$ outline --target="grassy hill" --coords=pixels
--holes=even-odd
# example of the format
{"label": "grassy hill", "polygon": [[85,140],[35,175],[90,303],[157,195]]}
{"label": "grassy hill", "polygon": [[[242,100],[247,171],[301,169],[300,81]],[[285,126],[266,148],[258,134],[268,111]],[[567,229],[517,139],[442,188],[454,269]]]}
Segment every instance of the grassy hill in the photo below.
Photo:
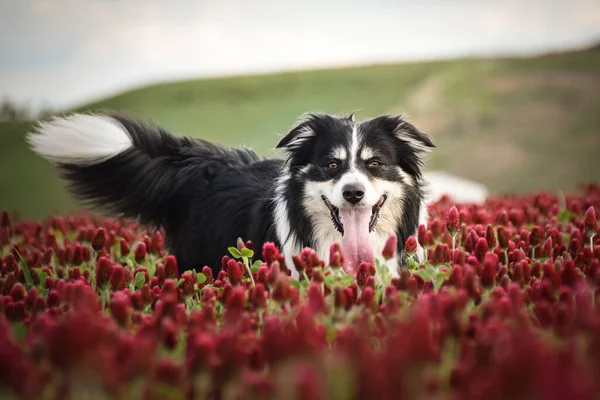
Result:
{"label": "grassy hill", "polygon": [[[464,59],[284,73],[271,75],[185,81],[155,85],[129,91],[76,109],[81,110],[114,109],[151,118],[173,132],[198,136],[230,145],[245,144],[266,155],[299,115],[308,111],[343,113],[359,110],[357,117],[364,118],[383,113],[406,113],[420,127],[434,137],[438,147],[432,156],[429,168],[442,169],[483,182],[493,193],[538,190],[572,189],[581,181],[600,179],[600,49],[593,49],[524,58]],[[18,210],[22,215],[37,218],[54,211],[71,211],[77,206],[69,198],[49,164],[32,154],[25,146],[23,136],[30,123],[0,123],[0,207]]]}

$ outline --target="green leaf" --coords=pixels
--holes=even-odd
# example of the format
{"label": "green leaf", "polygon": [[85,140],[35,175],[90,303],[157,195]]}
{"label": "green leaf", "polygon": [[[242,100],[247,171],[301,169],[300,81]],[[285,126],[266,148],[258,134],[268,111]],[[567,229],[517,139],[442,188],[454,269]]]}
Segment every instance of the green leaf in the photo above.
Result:
{"label": "green leaf", "polygon": [[33,270],[36,272],[40,283],[39,282],[39,286],[40,288],[45,287],[45,281],[48,276],[41,268],[37,268]]}
{"label": "green leaf", "polygon": [[28,330],[24,323],[20,322],[14,322],[9,326],[11,326],[12,334],[15,339],[19,340],[24,338],[27,334]]}
{"label": "green leaf", "polygon": [[349,286],[354,282],[354,278],[350,275],[346,274],[341,278],[339,282],[341,286],[345,287]]}
{"label": "green leaf", "polygon": [[326,329],[326,340],[329,342],[327,343],[331,343],[335,340],[337,332],[337,331],[333,323],[329,323],[331,324],[327,324]]}
{"label": "green leaf", "polygon": [[31,272],[27,264],[18,251],[15,249],[16,254],[17,252],[19,266],[23,269],[26,282],[27,286],[29,287],[34,285],[34,283],[33,279],[31,275]]}
{"label": "green leaf", "polygon": [[437,292],[441,287],[446,279],[444,275],[442,274],[438,274],[440,275],[437,275],[434,281],[434,291]]}
{"label": "green leaf", "polygon": [[432,265],[427,265],[426,268],[426,270],[428,273],[432,278],[437,275],[438,270]]}
{"label": "green leaf", "polygon": [[429,281],[432,277],[427,270],[423,269],[418,269],[416,272],[418,276],[422,278],[425,282]]}
{"label": "green leaf", "polygon": [[109,298],[109,293],[108,289],[104,289],[101,293],[101,309],[104,310],[107,302],[108,302]]}
{"label": "green leaf", "polygon": [[335,283],[335,277],[332,275],[328,275],[324,277],[324,281],[325,285],[329,287],[331,289],[334,287]]}
{"label": "green leaf", "polygon": [[573,214],[567,210],[563,210],[558,213],[557,218],[560,222],[566,223],[566,222],[570,221],[573,216]]}
{"label": "green leaf", "polygon": [[177,281],[176,286],[177,287],[178,287],[186,280],[182,278],[181,278]]}
{"label": "green leaf", "polygon": [[257,273],[259,268],[262,264],[262,262],[261,260],[257,260],[252,264],[251,269],[251,270],[253,273]]}
{"label": "green leaf", "polygon": [[149,277],[151,280],[156,274],[156,267],[155,263],[147,263],[147,265],[146,266]]}
{"label": "green leaf", "polygon": [[408,266],[409,270],[415,270],[419,269],[419,263],[412,258],[407,258],[406,261],[406,265]]}
{"label": "green leaf", "polygon": [[206,275],[203,273],[201,272],[197,274],[199,284],[203,284],[207,279]]}
{"label": "green leaf", "polygon": [[386,268],[382,270],[380,274],[381,280],[381,282],[384,287],[389,285],[390,284],[391,284],[392,277],[388,269]]}
{"label": "green leaf", "polygon": [[136,289],[141,289],[143,286],[145,282],[145,273],[140,271],[135,274],[134,281],[134,285]]}
{"label": "green leaf", "polygon": [[254,256],[254,251],[250,249],[246,248],[243,248],[240,254],[244,257],[251,258]]}
{"label": "green leaf", "polygon": [[291,285],[295,288],[300,291],[302,286],[301,287],[301,283],[297,280],[293,279],[290,279],[289,281]]}
{"label": "green leaf", "polygon": [[[470,314],[472,311],[476,309],[476,305],[474,300],[470,299],[469,299],[466,304],[464,314],[465,316]],[[534,304],[533,302],[530,304]]]}
{"label": "green leaf", "polygon": [[242,253],[235,247],[229,247],[228,250],[233,257],[237,259],[241,258],[242,257]]}

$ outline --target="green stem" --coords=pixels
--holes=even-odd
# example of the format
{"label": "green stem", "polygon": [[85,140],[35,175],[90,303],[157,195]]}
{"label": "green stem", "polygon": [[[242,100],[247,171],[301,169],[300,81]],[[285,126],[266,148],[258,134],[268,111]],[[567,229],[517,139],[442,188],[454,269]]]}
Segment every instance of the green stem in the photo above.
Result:
{"label": "green stem", "polygon": [[253,287],[254,285],[255,287],[255,283],[249,263],[248,257],[242,257],[245,268],[250,278]]}
{"label": "green stem", "polygon": [[305,271],[303,271],[303,275],[304,279],[308,282],[309,280],[308,276],[307,276]]}

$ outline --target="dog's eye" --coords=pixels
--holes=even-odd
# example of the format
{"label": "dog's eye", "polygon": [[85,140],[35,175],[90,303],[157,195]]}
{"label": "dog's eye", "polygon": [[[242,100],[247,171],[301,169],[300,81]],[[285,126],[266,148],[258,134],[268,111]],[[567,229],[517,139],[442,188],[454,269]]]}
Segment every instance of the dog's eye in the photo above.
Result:
{"label": "dog's eye", "polygon": [[381,166],[381,163],[377,161],[373,161],[369,162],[368,166],[369,168],[373,168]]}
{"label": "dog's eye", "polygon": [[328,168],[333,169],[337,168],[338,166],[337,162],[331,162],[328,164]]}

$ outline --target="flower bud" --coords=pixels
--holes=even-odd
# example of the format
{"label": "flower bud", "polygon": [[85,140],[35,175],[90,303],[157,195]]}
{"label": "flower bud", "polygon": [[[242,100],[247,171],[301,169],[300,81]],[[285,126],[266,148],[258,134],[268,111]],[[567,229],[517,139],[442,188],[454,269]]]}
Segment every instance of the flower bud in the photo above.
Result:
{"label": "flower bud", "polygon": [[123,238],[121,238],[120,241],[120,253],[122,257],[129,255],[130,251],[130,247],[126,240]]}
{"label": "flower bud", "polygon": [[495,233],[492,225],[488,224],[486,229],[485,238],[488,244],[489,249],[494,249],[496,246],[497,242]]}
{"label": "flower bud", "polygon": [[460,218],[459,213],[456,207],[454,205],[449,211],[446,218],[446,227],[451,236],[455,236],[459,229],[460,225]]}
{"label": "flower bud", "polygon": [[417,241],[414,236],[409,236],[406,241],[405,244],[405,251],[411,256],[416,253],[417,249]]}
{"label": "flower bud", "polygon": [[542,231],[540,227],[538,226],[534,226],[530,234],[529,239],[530,246],[535,247],[536,247],[541,243],[542,237]]}
{"label": "flower bud", "polygon": [[109,281],[112,292],[124,289],[126,282],[125,277],[125,273],[124,269],[122,265],[114,265],[111,273]]}
{"label": "flower bud", "polygon": [[[338,243],[333,243],[330,247],[330,253],[329,266],[333,268],[338,268],[343,266],[345,260],[344,259],[343,252],[340,244]],[[294,259],[294,264],[296,264],[296,262]]]}
{"label": "flower bud", "polygon": [[240,267],[240,263],[234,259],[230,259],[227,264],[227,275],[231,284],[235,285],[239,284],[242,280],[243,273],[243,269]]}
{"label": "flower bud", "polygon": [[[397,236],[393,235],[389,236],[385,243],[384,247],[382,251],[382,256],[387,260],[394,258],[396,252],[397,246],[398,241]],[[410,236],[414,241],[416,244],[416,239],[412,236]]]}
{"label": "flower bud", "polygon": [[175,256],[173,255],[169,255],[165,260],[165,273],[167,278],[173,279],[177,279],[178,275],[178,264]]}
{"label": "flower bud", "polygon": [[275,244],[276,243],[269,242],[265,242],[263,246],[262,252],[263,260],[270,266],[272,262],[276,261],[279,255],[279,250]]}
{"label": "flower bud", "polygon": [[92,248],[96,251],[100,251],[104,246],[106,239],[106,231],[104,228],[100,227],[94,233],[91,243]]}
{"label": "flower bud", "polygon": [[151,251],[155,253],[160,253],[164,246],[164,238],[160,231],[156,230],[158,231],[155,231],[152,237],[151,244]]}
{"label": "flower bud", "polygon": [[147,250],[146,244],[144,242],[140,242],[136,247],[135,251],[134,253],[136,262],[140,263],[144,260],[146,256]]}

